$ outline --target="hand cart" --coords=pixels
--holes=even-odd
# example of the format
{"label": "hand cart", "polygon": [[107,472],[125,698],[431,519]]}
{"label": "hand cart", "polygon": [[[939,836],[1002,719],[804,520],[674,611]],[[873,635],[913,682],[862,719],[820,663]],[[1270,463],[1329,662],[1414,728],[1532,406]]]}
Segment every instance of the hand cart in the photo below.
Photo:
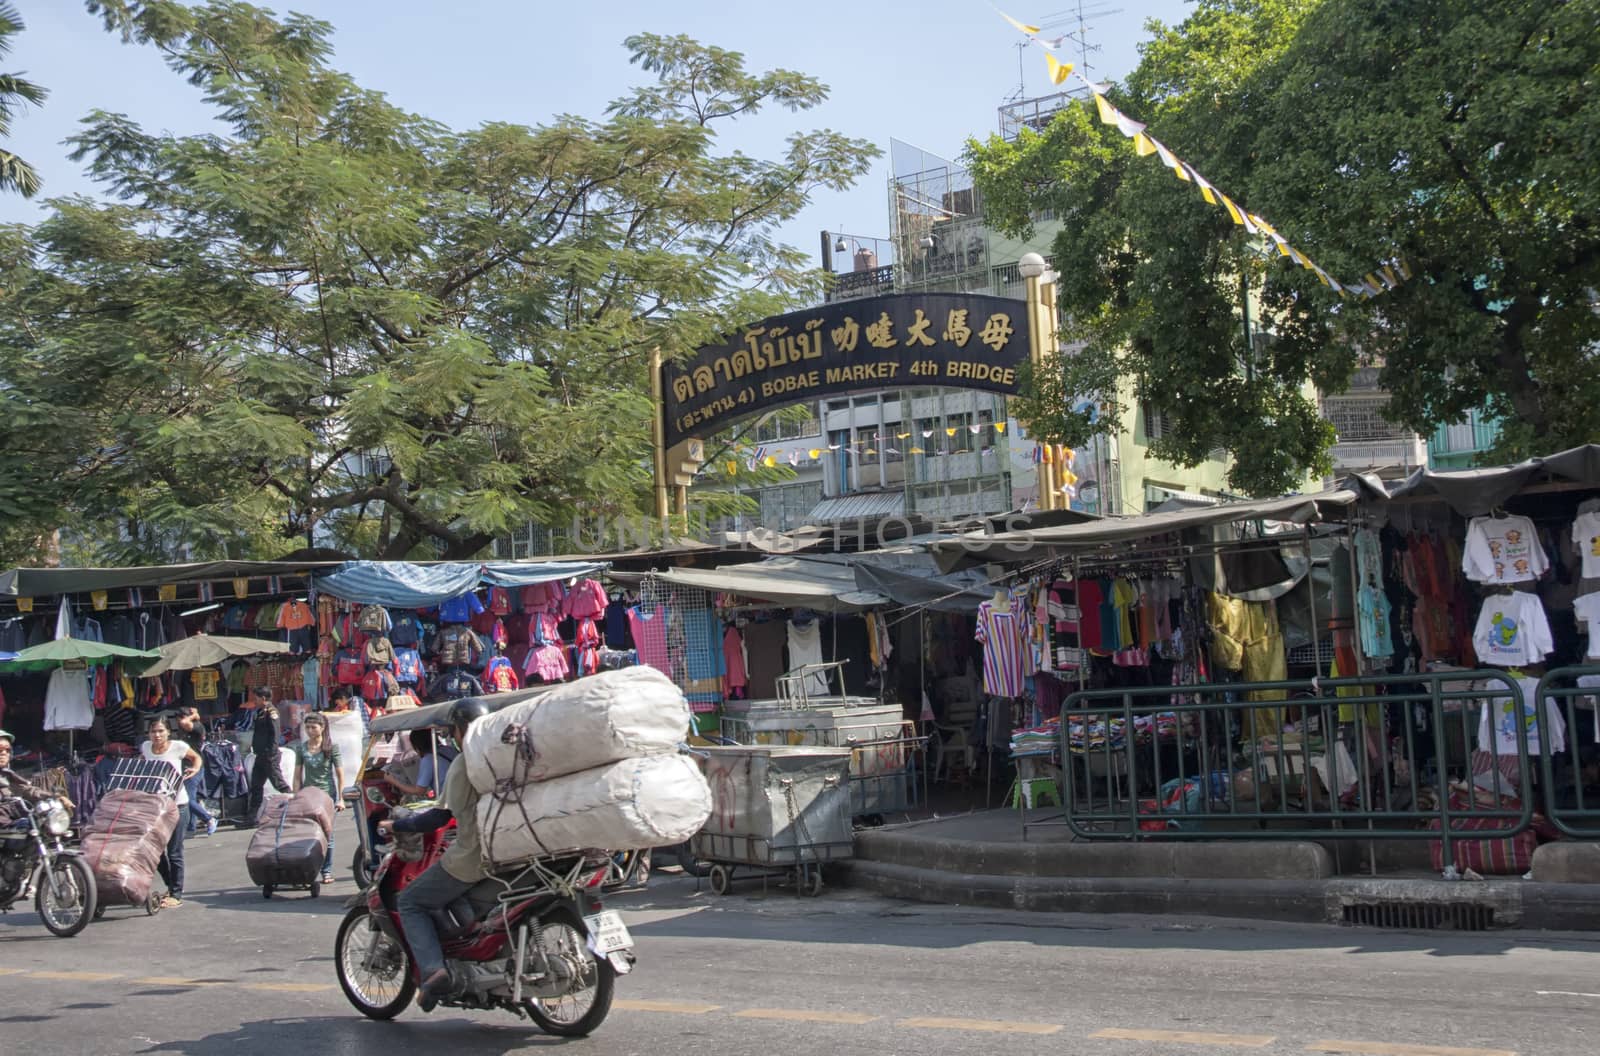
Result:
{"label": "hand cart", "polygon": [[[118,761],[107,777],[105,791],[124,790],[155,794],[176,802],[178,790],[182,783],[181,772],[166,760],[148,760],[141,757],[133,757]],[[141,908],[151,917],[160,911],[163,894],[157,894],[153,888],[144,903],[133,908]],[[126,902],[112,902],[103,886],[94,913],[94,919],[100,919],[109,905],[130,905]]]}
{"label": "hand cart", "polygon": [[699,749],[713,796],[712,816],[690,842],[694,857],[710,863],[710,886],[717,895],[727,894],[738,869],[751,870],[766,882],[775,876],[792,880],[800,894],[813,897],[823,890],[823,863],[851,858],[853,851],[849,780],[850,748],[739,745]]}

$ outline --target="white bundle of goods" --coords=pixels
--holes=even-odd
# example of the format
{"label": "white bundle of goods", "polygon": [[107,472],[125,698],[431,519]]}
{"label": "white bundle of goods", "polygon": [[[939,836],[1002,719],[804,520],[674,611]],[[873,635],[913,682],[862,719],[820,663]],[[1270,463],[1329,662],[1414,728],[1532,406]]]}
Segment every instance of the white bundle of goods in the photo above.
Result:
{"label": "white bundle of goods", "polygon": [[481,797],[477,810],[483,856],[492,863],[511,863],[564,852],[595,848],[613,851],[638,850],[681,843],[699,831],[712,814],[711,790],[698,764],[689,756],[659,754],[626,759],[609,765]]}
{"label": "white bundle of goods", "polygon": [[642,665],[589,676],[569,684],[529,692],[528,698],[475,721],[466,734],[462,753],[472,785],[481,794],[513,789],[629,759],[674,752],[687,736],[693,717],[682,692],[670,679],[652,667]]}

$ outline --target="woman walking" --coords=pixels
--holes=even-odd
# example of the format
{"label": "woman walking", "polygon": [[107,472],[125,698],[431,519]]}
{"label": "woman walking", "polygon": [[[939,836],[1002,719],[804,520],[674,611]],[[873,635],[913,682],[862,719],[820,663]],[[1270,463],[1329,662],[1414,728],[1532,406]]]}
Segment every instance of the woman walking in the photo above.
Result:
{"label": "woman walking", "polygon": [[165,719],[156,719],[147,728],[148,739],[140,745],[141,756],[147,760],[159,760],[171,765],[179,777],[177,793],[178,820],[164,853],[158,863],[158,871],[169,890],[162,903],[163,909],[181,906],[185,878],[184,843],[190,815],[188,783],[200,773],[203,764],[200,756],[187,743],[172,740],[170,727]]}
{"label": "woman walking", "polygon": [[[336,811],[342,811],[343,805],[341,793],[344,783],[340,753],[329,737],[327,719],[319,713],[310,713],[303,722],[304,740],[296,745],[295,790],[310,787],[320,788],[331,797]],[[321,875],[321,884],[333,883],[332,867],[334,851],[334,841],[331,833]]]}

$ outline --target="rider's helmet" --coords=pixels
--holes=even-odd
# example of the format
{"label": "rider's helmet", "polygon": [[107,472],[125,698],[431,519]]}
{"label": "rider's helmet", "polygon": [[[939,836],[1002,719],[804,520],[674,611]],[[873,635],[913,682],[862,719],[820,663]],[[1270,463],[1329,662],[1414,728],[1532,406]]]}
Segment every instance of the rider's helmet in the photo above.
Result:
{"label": "rider's helmet", "polygon": [[469,697],[456,701],[449,710],[447,720],[452,731],[466,728],[472,722],[489,714],[491,709],[481,698]]}

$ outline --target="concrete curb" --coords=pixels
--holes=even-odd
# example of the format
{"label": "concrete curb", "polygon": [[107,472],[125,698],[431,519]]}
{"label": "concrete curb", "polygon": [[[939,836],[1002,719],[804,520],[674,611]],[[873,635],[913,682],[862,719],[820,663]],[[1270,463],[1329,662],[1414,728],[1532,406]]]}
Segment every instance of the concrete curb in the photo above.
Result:
{"label": "concrete curb", "polygon": [[1493,909],[1495,927],[1547,930],[1600,931],[1600,884],[1549,884],[1515,880],[1477,882],[1412,879],[1307,878],[1267,879],[1156,877],[1082,877],[995,875],[924,868],[889,862],[857,859],[838,868],[837,882],[912,901],[1044,912],[1210,916],[1306,923],[1342,923],[1346,905],[1384,903],[1414,906],[1437,903]]}
{"label": "concrete curb", "polygon": [[1147,842],[987,842],[922,836],[907,830],[861,830],[855,837],[855,858],[882,864],[978,876],[1028,878],[1132,878],[1266,880],[1318,880],[1337,875],[1333,857],[1324,846],[1310,841],[1258,842],[1195,841]]}

